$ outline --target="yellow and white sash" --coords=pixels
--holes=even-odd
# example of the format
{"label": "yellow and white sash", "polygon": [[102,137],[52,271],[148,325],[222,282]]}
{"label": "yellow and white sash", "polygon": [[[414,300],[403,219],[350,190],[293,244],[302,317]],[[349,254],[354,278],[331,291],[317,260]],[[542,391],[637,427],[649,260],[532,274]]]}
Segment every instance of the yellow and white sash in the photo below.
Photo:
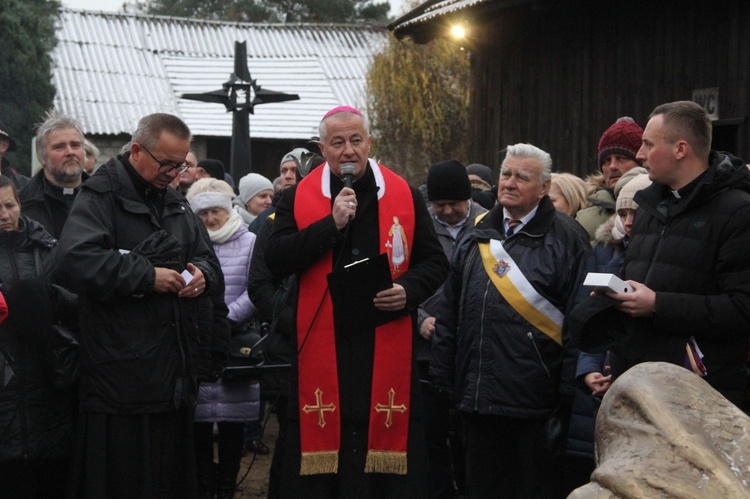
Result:
{"label": "yellow and white sash", "polygon": [[547,335],[561,346],[562,344],[562,328],[564,316],[556,307],[540,294],[534,288],[524,275],[520,267],[512,258],[504,248],[502,241],[491,239],[489,243],[479,243],[479,249],[485,270],[493,283],[510,306],[532,325]]}

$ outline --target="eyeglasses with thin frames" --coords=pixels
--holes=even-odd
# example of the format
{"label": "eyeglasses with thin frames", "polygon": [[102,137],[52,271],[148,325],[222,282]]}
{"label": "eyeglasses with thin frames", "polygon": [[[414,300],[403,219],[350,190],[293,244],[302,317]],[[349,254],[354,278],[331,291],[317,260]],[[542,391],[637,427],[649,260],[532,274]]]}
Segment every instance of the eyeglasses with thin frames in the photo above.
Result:
{"label": "eyeglasses with thin frames", "polygon": [[156,158],[146,147],[141,144],[139,144],[141,148],[147,152],[151,156],[153,160],[157,162],[159,166],[159,171],[163,173],[169,173],[176,170],[180,173],[187,171],[190,166],[185,162],[178,164],[168,161],[162,161]]}

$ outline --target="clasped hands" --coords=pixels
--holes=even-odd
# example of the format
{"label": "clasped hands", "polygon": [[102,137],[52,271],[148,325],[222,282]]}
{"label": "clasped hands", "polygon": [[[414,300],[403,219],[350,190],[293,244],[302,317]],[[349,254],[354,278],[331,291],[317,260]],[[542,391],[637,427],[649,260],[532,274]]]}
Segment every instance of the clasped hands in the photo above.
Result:
{"label": "clasped hands", "polygon": [[160,267],[155,267],[156,277],[155,275],[154,291],[158,293],[166,293],[170,292],[177,293],[179,298],[195,298],[201,295],[204,291],[206,287],[205,277],[200,269],[191,263],[187,263],[187,271],[193,276],[188,285],[185,280],[179,272],[168,268]]}

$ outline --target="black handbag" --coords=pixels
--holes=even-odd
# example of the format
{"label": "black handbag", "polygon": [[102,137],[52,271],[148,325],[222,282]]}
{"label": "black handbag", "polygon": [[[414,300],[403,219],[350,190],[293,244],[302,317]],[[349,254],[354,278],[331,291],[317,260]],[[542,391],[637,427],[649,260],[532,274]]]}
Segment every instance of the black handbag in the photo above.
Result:
{"label": "black handbag", "polygon": [[246,382],[258,379],[257,368],[262,366],[264,361],[263,347],[265,336],[261,334],[263,328],[251,322],[233,327],[232,335],[229,341],[226,366],[222,372],[222,381],[227,382]]}

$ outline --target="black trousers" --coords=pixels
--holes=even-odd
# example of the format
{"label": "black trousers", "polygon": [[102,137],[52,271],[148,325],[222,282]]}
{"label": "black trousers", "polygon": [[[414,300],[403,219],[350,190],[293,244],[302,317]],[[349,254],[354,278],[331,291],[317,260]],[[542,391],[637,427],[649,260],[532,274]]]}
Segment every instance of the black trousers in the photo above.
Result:
{"label": "black trousers", "polygon": [[22,498],[26,499],[61,498],[65,496],[68,473],[70,463],[68,459],[53,460],[49,459],[33,459],[25,461],[20,460],[0,462],[0,498]]}
{"label": "black trousers", "polygon": [[[463,447],[459,435],[455,434],[451,437],[452,422],[451,417],[451,410],[452,404],[450,398],[428,383],[420,382],[423,407],[422,418],[431,471],[431,499],[454,499],[458,497],[456,486],[458,481],[465,482],[463,475],[465,464],[463,458]],[[429,366],[428,362],[419,362],[420,379],[428,379],[427,372]]]}
{"label": "black trousers", "polygon": [[553,456],[545,444],[546,438],[545,419],[541,420],[467,414],[465,418],[466,428],[467,483],[468,497],[474,499],[489,499],[493,498],[514,499],[552,499],[558,497],[562,472],[562,460]]}
{"label": "black trousers", "polygon": [[242,454],[244,423],[238,422],[218,422],[218,474],[214,459],[213,432],[213,423],[207,422],[195,423],[194,430],[197,471],[202,490],[207,490],[206,487],[213,483],[226,490],[234,490],[237,476],[239,471]]}

